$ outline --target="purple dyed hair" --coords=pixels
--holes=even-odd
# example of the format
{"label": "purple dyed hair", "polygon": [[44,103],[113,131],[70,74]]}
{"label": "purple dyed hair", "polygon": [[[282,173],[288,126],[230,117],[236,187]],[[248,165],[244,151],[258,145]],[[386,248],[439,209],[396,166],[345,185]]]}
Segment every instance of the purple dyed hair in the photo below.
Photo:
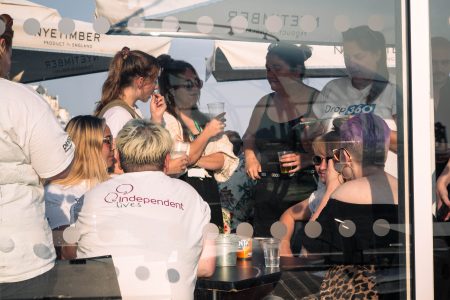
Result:
{"label": "purple dyed hair", "polygon": [[353,117],[340,126],[340,135],[342,144],[356,160],[362,162],[364,166],[373,165],[384,166],[387,156],[387,152],[389,148],[390,136],[390,129],[384,120],[378,116],[372,113],[360,114]]}

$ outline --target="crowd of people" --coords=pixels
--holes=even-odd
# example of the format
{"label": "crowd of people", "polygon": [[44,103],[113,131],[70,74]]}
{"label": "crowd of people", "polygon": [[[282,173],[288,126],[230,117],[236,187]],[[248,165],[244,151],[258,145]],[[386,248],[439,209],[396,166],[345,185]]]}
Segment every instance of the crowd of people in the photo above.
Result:
{"label": "crowd of people", "polygon": [[[0,295],[19,297],[24,290],[47,283],[56,260],[112,255],[114,263],[120,270],[133,270],[143,265],[159,274],[172,270],[178,279],[169,282],[161,275],[152,286],[123,276],[117,276],[121,292],[126,297],[144,297],[155,294],[162,299],[192,299],[197,276],[211,276],[215,269],[214,242],[203,229],[211,222],[226,231],[235,230],[240,221],[252,223],[256,237],[271,236],[271,225],[279,221],[286,227],[280,250],[282,256],[301,256],[324,255],[333,266],[326,272],[318,297],[338,299],[335,292],[345,298],[351,288],[353,295],[372,298],[379,296],[376,273],[380,265],[387,267],[398,264],[398,255],[363,255],[365,250],[383,248],[402,242],[400,235],[392,230],[382,234],[374,226],[381,220],[390,224],[402,223],[397,178],[397,134],[396,120],[399,95],[388,73],[384,35],[365,26],[352,28],[343,33],[344,58],[348,76],[330,81],[321,91],[304,84],[305,62],[313,54],[308,47],[279,42],[269,45],[266,59],[267,80],[272,91],[259,100],[253,110],[248,127],[242,139],[237,132],[225,131],[225,114],[211,116],[201,112],[198,106],[203,83],[194,67],[188,62],[162,55],[157,58],[141,51],[124,47],[113,57],[100,99],[92,115],[76,116],[62,129],[47,104],[31,89],[7,79],[11,63],[13,32],[13,21],[9,15],[0,15],[5,28],[0,37],[0,154],[0,225]],[[433,64],[440,73],[436,75],[437,108],[447,99],[450,43],[441,37],[433,40]],[[450,219],[448,192],[450,169],[446,144],[438,162],[445,165],[437,181],[439,218]],[[169,155],[177,141],[188,144],[187,153],[176,157]],[[151,120],[144,120],[136,101],[148,102]],[[68,242],[64,234],[68,229],[76,230],[77,242]],[[345,277],[348,283],[345,287],[333,283]],[[295,230],[299,220],[307,223],[303,230]],[[311,226],[320,226],[318,234],[311,234]],[[45,297],[47,291],[41,288],[35,295]],[[330,252],[343,255],[327,257]],[[281,150],[290,152],[279,157]]]}

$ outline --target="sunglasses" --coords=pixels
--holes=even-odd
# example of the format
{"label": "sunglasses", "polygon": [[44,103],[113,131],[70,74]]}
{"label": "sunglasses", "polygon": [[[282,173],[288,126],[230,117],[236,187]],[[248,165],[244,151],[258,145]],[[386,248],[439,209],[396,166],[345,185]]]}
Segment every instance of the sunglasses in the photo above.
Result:
{"label": "sunglasses", "polygon": [[324,159],[327,163],[329,159],[333,159],[333,157],[323,157],[316,155],[312,157],[312,161],[314,165],[318,166],[319,164],[320,166]]}
{"label": "sunglasses", "polygon": [[177,88],[182,87],[188,90],[192,90],[195,86],[196,87],[199,89],[201,89],[203,86],[203,81],[197,78],[193,81],[191,80],[187,80],[182,84],[173,85],[174,88]]}
{"label": "sunglasses", "polygon": [[109,135],[109,136],[104,137],[103,140],[103,144],[105,144],[111,146],[112,146],[113,142],[113,137]]}
{"label": "sunglasses", "polygon": [[334,149],[332,150],[333,156],[333,160],[338,163],[342,163],[351,161],[351,157],[348,151],[344,148],[340,148],[338,149]]}

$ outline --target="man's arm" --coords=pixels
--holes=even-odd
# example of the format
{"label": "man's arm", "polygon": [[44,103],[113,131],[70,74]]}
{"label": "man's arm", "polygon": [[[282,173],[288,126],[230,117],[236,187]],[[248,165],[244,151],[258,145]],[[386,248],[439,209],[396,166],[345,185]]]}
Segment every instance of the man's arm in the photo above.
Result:
{"label": "man's arm", "polygon": [[197,276],[200,277],[209,277],[213,275],[215,271],[216,261],[216,260],[215,240],[207,237],[209,236],[205,236],[203,244],[203,247],[201,255],[199,260],[197,272]]}

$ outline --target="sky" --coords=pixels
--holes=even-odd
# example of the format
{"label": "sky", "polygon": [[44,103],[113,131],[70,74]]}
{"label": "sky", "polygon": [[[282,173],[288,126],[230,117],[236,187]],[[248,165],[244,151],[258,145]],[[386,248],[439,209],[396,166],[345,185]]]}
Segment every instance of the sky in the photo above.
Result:
{"label": "sky", "polygon": [[[225,110],[227,114],[227,129],[237,131],[242,135],[247,127],[254,105],[264,95],[270,92],[270,88],[266,80],[235,82],[223,82],[218,84],[212,76],[205,83],[199,105],[201,111],[207,111],[206,104],[210,102],[225,102]],[[72,77],[61,79],[44,81],[33,84],[40,84],[48,89],[48,93],[59,97],[60,105],[68,110],[72,116],[83,114],[91,114],[101,95],[101,87],[106,77],[106,72]],[[172,42],[169,54],[174,58],[185,60],[193,64],[201,78],[205,80],[205,59],[211,56],[213,52],[213,42],[209,40],[201,40],[177,39]],[[61,16],[73,19],[89,22],[93,21],[95,6],[95,0],[32,0],[32,2],[57,9]],[[325,84],[325,80],[312,80],[306,83],[320,89]],[[149,110],[148,105],[138,101],[138,105],[145,117],[149,117]],[[126,45],[117,45],[119,50]]]}

